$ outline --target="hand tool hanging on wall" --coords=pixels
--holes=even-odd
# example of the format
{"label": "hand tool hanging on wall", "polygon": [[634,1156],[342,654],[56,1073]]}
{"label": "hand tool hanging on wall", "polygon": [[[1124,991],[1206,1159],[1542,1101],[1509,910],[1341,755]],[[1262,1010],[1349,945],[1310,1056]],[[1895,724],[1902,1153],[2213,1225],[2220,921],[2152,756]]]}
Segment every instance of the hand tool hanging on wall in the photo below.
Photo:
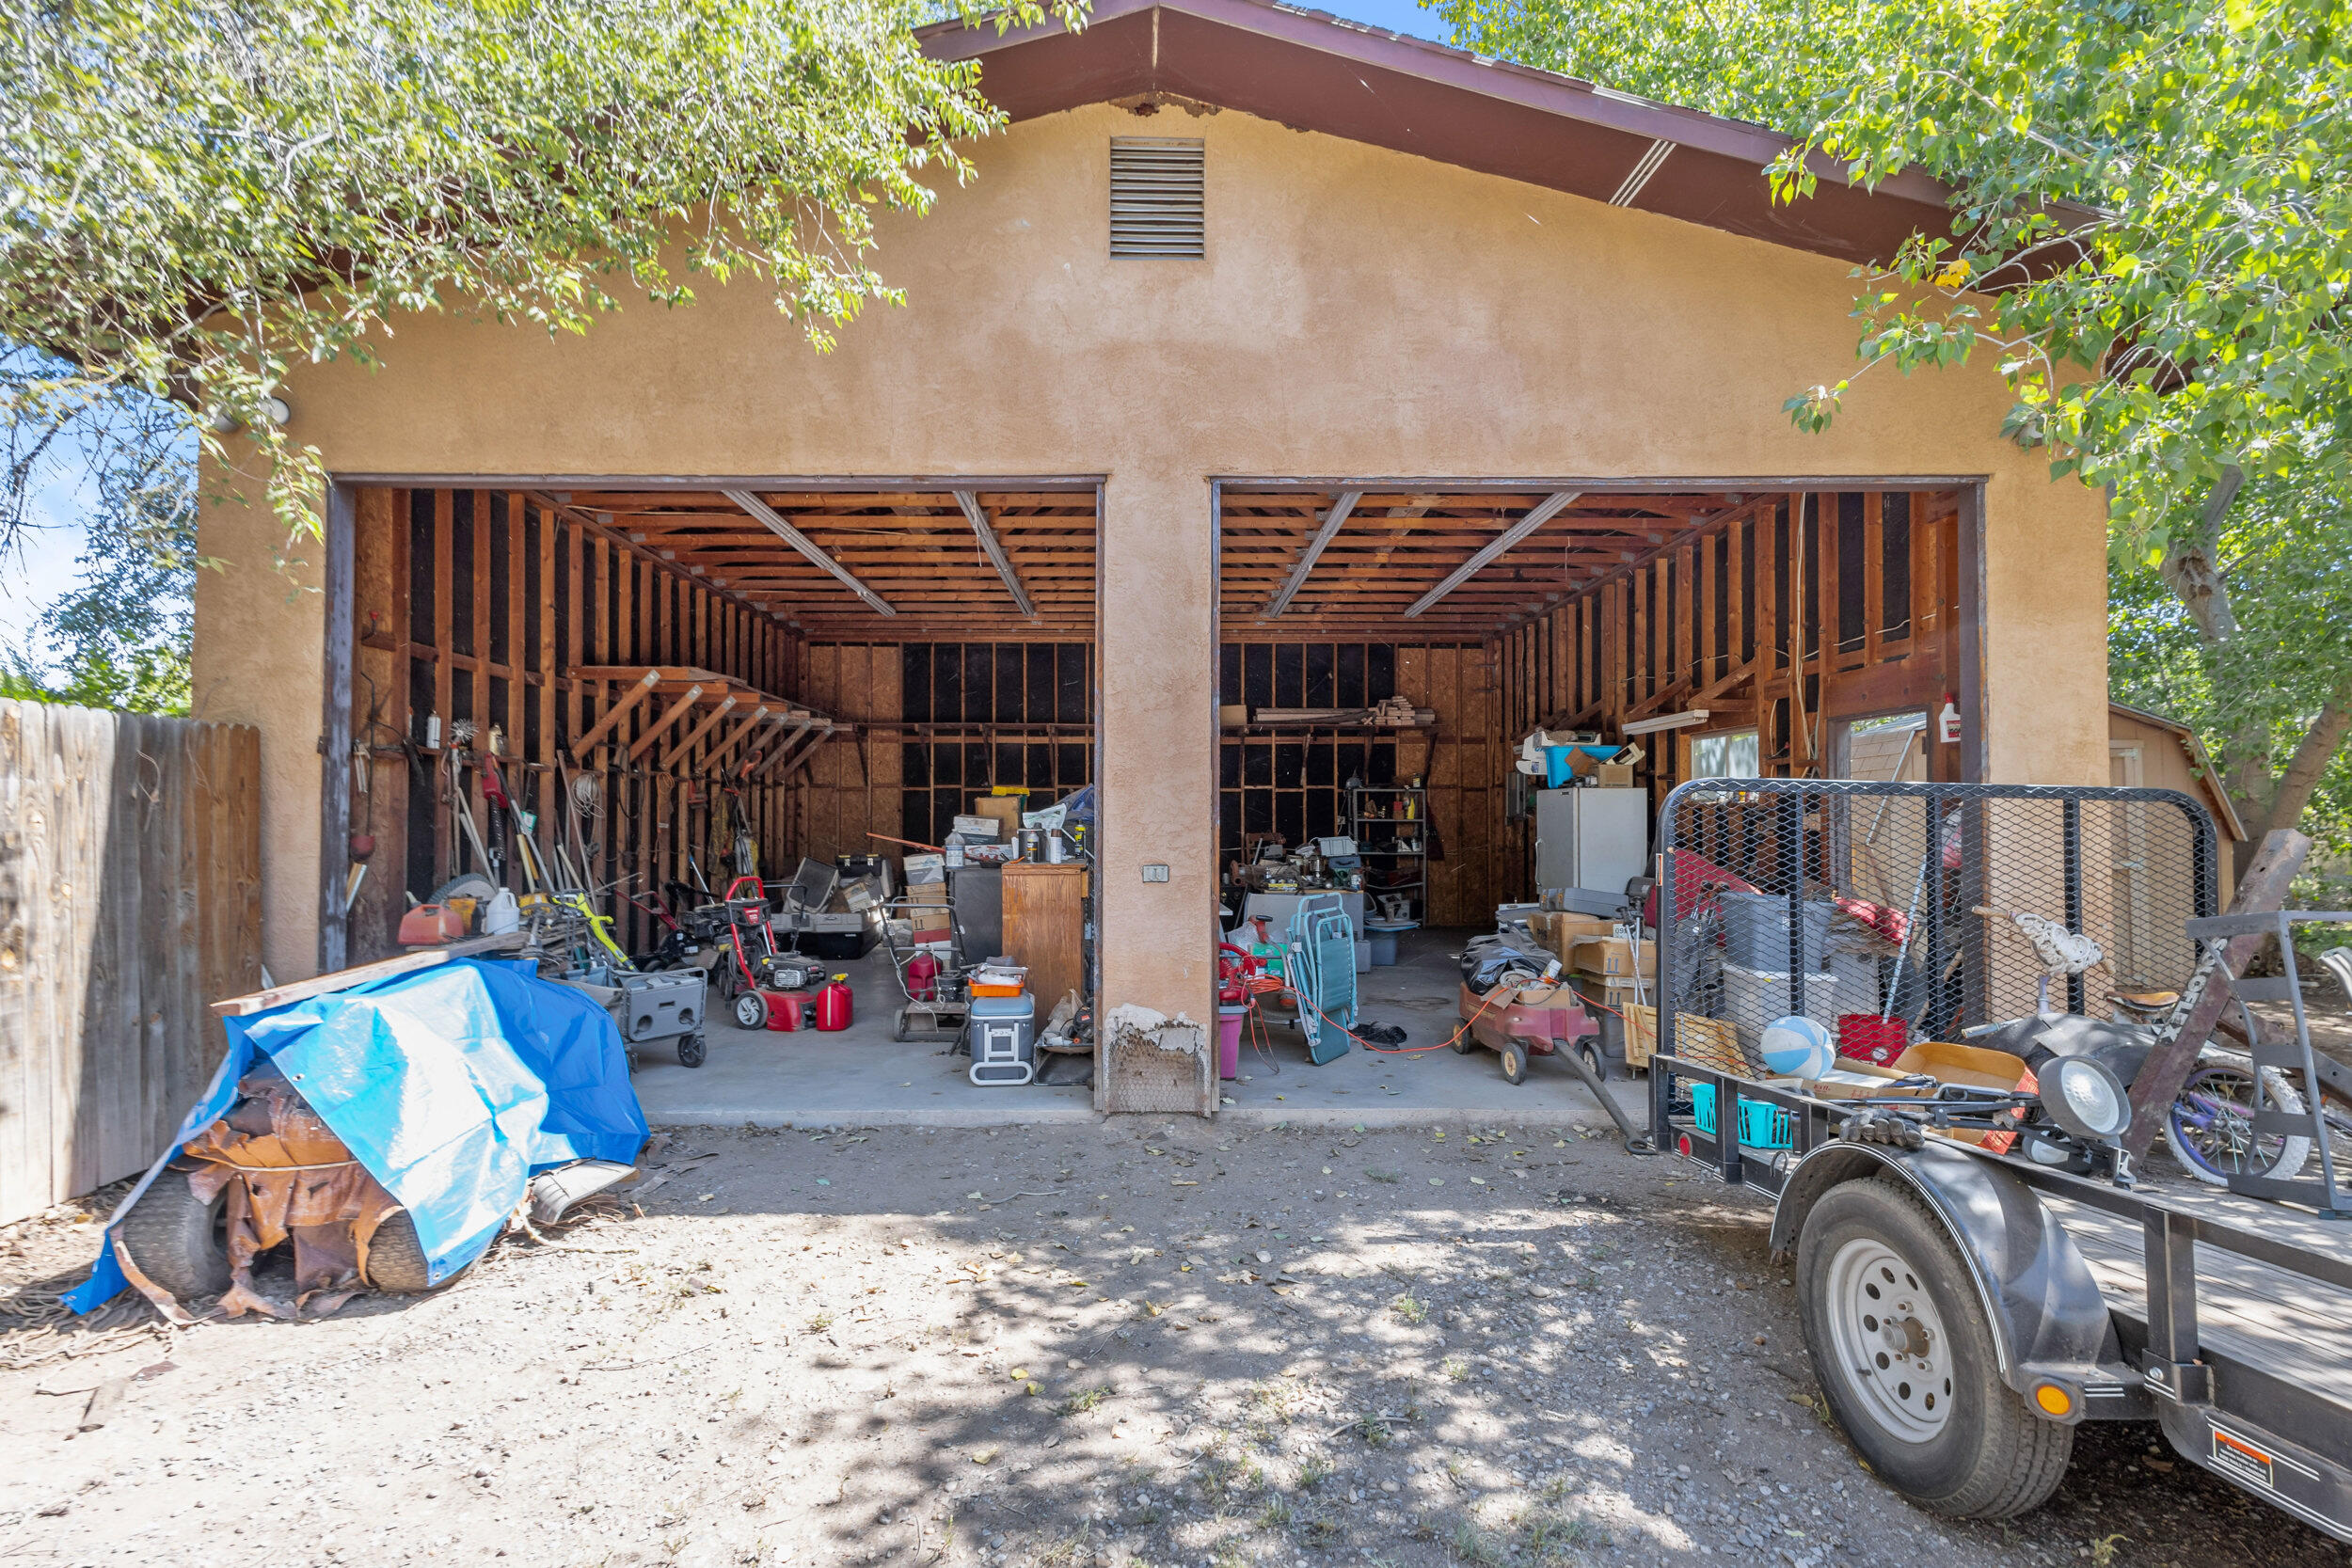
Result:
{"label": "hand tool hanging on wall", "polygon": [[[475,733],[471,721],[458,720],[450,726],[450,741],[444,755],[447,765],[449,802],[474,854],[476,869],[480,870],[495,884],[503,884],[500,862],[492,855],[473,816],[469,799],[471,786],[463,776],[467,744]],[[453,877],[457,869],[453,865]]]}
{"label": "hand tool hanging on wall", "polygon": [[484,753],[483,791],[488,807],[506,815],[516,859],[526,879],[526,891],[536,893],[548,890],[544,862],[534,837],[535,823],[508,789],[497,759],[496,747],[501,733],[494,727],[490,733],[490,749]]}

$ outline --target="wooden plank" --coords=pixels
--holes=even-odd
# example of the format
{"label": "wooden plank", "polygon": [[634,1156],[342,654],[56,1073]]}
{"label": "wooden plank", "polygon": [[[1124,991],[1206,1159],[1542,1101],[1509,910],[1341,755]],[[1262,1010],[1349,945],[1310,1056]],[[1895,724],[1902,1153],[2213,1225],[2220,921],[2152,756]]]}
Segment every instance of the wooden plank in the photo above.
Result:
{"label": "wooden plank", "polygon": [[363,985],[434,967],[459,957],[518,949],[526,940],[522,932],[511,932],[465,939],[381,960],[210,1003],[211,1011],[221,1017],[244,1017],[316,996],[331,994]]}
{"label": "wooden plank", "polygon": [[659,670],[648,670],[636,683],[624,689],[600,718],[571,749],[575,760],[584,760],[590,751],[621,722],[624,717],[652,691],[658,681]]}
{"label": "wooden plank", "polygon": [[1865,633],[1864,663],[1875,664],[1883,657],[1882,640],[1884,616],[1884,572],[1883,498],[1881,492],[1866,492],[1863,502],[1864,518]]}
{"label": "wooden plank", "polygon": [[706,716],[671,747],[665,750],[656,766],[659,771],[669,772],[675,763],[685,757],[701,739],[738,705],[739,699],[731,694],[720,700]]}

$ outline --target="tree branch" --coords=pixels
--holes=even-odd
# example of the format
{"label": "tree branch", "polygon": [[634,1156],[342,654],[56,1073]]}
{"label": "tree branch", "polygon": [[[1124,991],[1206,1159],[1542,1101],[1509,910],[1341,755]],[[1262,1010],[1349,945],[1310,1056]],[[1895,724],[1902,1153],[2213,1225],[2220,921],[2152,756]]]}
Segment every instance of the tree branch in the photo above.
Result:
{"label": "tree branch", "polygon": [[2233,638],[2238,630],[2225,578],[2218,565],[2220,528],[2245,482],[2243,470],[2234,464],[2226,467],[2215,483],[2193,531],[2171,541],[2159,569],[2163,578],[2182,601],[2207,644],[2217,647]]}

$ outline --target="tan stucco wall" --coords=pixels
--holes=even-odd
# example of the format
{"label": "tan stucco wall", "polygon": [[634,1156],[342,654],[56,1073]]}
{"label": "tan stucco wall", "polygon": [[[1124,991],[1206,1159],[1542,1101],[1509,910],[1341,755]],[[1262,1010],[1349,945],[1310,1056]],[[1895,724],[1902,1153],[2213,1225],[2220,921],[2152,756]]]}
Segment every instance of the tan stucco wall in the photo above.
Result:
{"label": "tan stucco wall", "polygon": [[[977,149],[977,184],[945,193],[930,217],[885,222],[881,265],[911,303],[871,312],[820,357],[754,286],[713,291],[683,312],[638,305],[578,340],[434,317],[403,326],[377,373],[329,366],[291,387],[294,432],[345,473],[1107,474],[1102,530],[1105,997],[1204,1015],[1215,868],[1211,476],[1986,476],[1992,776],[2032,783],[2106,779],[2103,535],[2097,500],[1995,437],[2008,397],[1991,371],[1866,378],[1828,436],[1797,434],[1779,410],[1786,395],[1851,365],[1851,280],[1840,263],[1232,114],[1144,119],[1099,106],[1028,123]],[[316,816],[317,597],[288,608],[250,521],[214,519],[205,546],[236,563],[199,593],[198,683],[269,737],[270,965],[280,974],[308,969]],[[1106,144],[1113,135],[1200,135],[1208,142],[1208,260],[1116,262],[1106,257]],[[1139,882],[1148,862],[1173,867],[1169,885]]]}

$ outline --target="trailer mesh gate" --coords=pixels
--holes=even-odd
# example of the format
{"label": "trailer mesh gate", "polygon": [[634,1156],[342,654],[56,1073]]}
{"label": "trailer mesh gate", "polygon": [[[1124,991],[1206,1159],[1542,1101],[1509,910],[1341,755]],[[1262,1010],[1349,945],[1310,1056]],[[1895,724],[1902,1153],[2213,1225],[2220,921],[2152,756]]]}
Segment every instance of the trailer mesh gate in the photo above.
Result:
{"label": "trailer mesh gate", "polygon": [[2185,922],[2214,913],[2217,898],[2217,838],[2209,815],[2190,797],[2169,790],[1756,779],[1698,781],[1677,787],[1661,810],[1659,833],[1660,1050],[1732,1070],[1763,1073],[1757,1041],[1768,1023],[1793,1014],[1814,1019],[1854,1056],[1875,1041],[1890,1055],[1903,1041],[1957,1040],[1965,1028],[2046,1010],[2105,1016],[2116,996],[2181,990],[2196,963]]}

